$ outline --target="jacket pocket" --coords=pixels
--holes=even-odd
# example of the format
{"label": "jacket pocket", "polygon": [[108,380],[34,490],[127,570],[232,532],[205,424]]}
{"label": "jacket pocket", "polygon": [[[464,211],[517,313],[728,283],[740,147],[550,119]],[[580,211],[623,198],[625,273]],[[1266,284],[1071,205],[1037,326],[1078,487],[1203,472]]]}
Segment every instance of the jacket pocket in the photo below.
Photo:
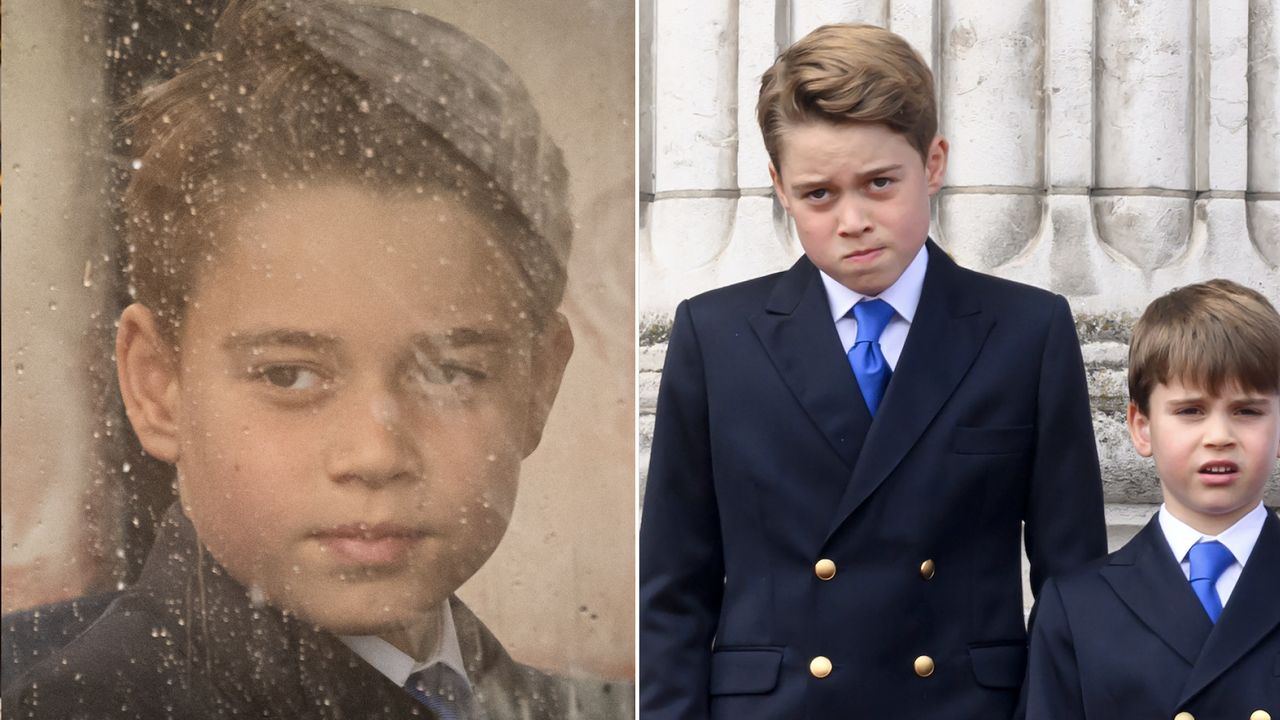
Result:
{"label": "jacket pocket", "polygon": [[1016,454],[1028,452],[1032,444],[1034,428],[1030,426],[990,427],[968,427],[958,426],[953,429],[951,447],[952,451],[959,454]]}
{"label": "jacket pocket", "polygon": [[780,648],[755,648],[733,649],[714,650],[712,657],[709,691],[711,695],[759,694],[771,692],[777,685],[783,653]]}
{"label": "jacket pocket", "polygon": [[1027,647],[1022,643],[970,647],[969,654],[975,677],[979,685],[991,688],[1017,688],[1023,683],[1027,660]]}

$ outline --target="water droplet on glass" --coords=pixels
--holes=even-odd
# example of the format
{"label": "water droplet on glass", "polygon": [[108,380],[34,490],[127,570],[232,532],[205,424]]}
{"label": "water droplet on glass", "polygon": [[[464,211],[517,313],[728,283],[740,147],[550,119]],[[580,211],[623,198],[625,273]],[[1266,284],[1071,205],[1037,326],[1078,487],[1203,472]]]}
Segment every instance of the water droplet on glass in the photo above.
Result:
{"label": "water droplet on glass", "polygon": [[14,366],[15,373],[18,375],[23,375],[25,371],[25,366],[21,363],[16,363]]}
{"label": "water droplet on glass", "polygon": [[143,163],[141,159],[136,158],[131,161],[130,166],[133,170],[139,170],[143,167]]}

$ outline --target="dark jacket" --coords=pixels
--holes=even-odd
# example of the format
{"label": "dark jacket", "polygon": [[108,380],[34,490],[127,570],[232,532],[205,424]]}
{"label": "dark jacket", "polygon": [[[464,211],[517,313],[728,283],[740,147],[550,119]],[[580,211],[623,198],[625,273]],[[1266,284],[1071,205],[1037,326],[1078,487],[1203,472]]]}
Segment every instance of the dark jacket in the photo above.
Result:
{"label": "dark jacket", "polygon": [[1127,544],[1097,565],[1045,584],[1033,632],[1027,692],[1028,719],[1098,720],[1138,718],[1169,718],[1186,711],[1199,720],[1249,720],[1260,709],[1280,719],[1280,520],[1269,512],[1256,544],[1216,625],[1210,622],[1154,519]]}
{"label": "dark jacket", "polygon": [[[167,515],[137,585],[122,593],[84,632],[14,681],[6,677],[3,709],[5,718],[219,718],[242,717],[301,718],[387,718],[430,717],[430,713],[400,688],[359,657],[334,636],[269,606],[253,606],[245,588],[230,578],[197,541],[193,527],[176,507]],[[632,694],[626,686],[595,680],[574,680],[553,676],[514,661],[484,625],[455,597],[451,606],[465,663],[479,704],[490,720],[538,718],[631,718]]]}
{"label": "dark jacket", "polygon": [[[1024,521],[1033,587],[1106,552],[1100,478],[1082,359],[1069,307],[1059,295],[960,268],[932,242],[918,309],[878,413],[872,422],[838,337],[818,271],[805,257],[785,272],[716,290],[683,302],[677,310],[663,371],[640,536],[640,705],[644,718],[1007,718],[1013,715],[1025,669],[1026,650],[1019,541]],[[832,670],[823,678],[810,672],[815,657],[828,659]]]}

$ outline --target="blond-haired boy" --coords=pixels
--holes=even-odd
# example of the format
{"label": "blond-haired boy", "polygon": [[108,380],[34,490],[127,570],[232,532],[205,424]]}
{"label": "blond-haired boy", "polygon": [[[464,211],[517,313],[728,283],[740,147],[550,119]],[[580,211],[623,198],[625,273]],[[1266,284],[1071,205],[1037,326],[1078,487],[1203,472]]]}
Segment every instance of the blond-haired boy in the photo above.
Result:
{"label": "blond-haired boy", "polygon": [[495,551],[510,521],[521,463],[536,447],[574,343],[560,306],[571,233],[565,167],[520,81],[492,51],[448,23],[405,10],[331,0],[234,1],[220,20],[210,50],[139,100],[132,114],[134,171],[124,200],[133,304],[120,317],[117,346],[120,389],[132,428],[149,454],[177,466],[179,502],[167,514],[140,579],[75,639],[15,682],[3,699],[6,717],[546,718],[630,716],[630,693],[600,681],[568,681],[517,663],[453,593]]}
{"label": "blond-haired boy", "polygon": [[959,268],[928,236],[931,196],[942,187],[949,146],[939,135],[931,72],[904,39],[877,27],[838,25],[819,28],[784,52],[763,76],[758,111],[776,196],[791,217],[805,254],[790,270],[710,292],[681,303],[676,313],[664,368],[640,536],[640,703],[644,718],[1010,718],[1024,677],[1026,650],[1018,540],[1024,528],[1033,584],[1105,553],[1100,481],[1081,355],[1068,305],[1061,296]]}
{"label": "blond-haired boy", "polygon": [[1100,720],[1108,718],[1234,718],[1264,720],[1280,716],[1280,522],[1263,504],[1264,490],[1280,451],[1280,316],[1263,295],[1224,279],[1179,288],[1152,302],[1134,328],[1130,346],[1128,426],[1137,453],[1153,459],[1165,501],[1157,514],[1130,542],[1098,564],[1048,582],[1042,593],[1032,639],[1027,698],[1027,717]]}

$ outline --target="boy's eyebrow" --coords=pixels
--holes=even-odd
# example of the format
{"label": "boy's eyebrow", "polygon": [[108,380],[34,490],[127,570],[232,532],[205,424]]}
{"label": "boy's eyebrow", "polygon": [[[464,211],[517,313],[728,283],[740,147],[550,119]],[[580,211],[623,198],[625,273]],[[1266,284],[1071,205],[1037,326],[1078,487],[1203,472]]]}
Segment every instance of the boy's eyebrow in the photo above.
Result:
{"label": "boy's eyebrow", "polygon": [[865,170],[859,173],[860,177],[876,177],[898,171],[902,169],[902,163],[894,163],[892,164],[875,167]]}
{"label": "boy's eyebrow", "polygon": [[[320,352],[335,352],[341,344],[341,340],[335,336],[307,331],[279,329],[253,333],[237,333],[227,337],[222,344],[223,348],[231,352],[246,352],[263,347],[289,347]],[[510,333],[496,329],[460,327],[441,332],[419,333],[412,336],[411,343],[417,346],[434,347],[502,346],[512,343],[514,338]]]}
{"label": "boy's eyebrow", "polygon": [[1270,402],[1270,398],[1264,395],[1247,395],[1236,398],[1232,402],[1236,405],[1245,405],[1266,404]]}
{"label": "boy's eyebrow", "polygon": [[[878,177],[901,170],[903,166],[900,162],[887,165],[873,167],[856,173],[856,176],[863,179],[868,179]],[[801,192],[830,183],[830,179],[825,177],[801,180],[794,183],[792,187],[794,191]]]}
{"label": "boy's eyebrow", "polygon": [[444,332],[415,334],[412,339],[413,345],[428,346],[443,346],[458,347],[504,345],[512,342],[513,338],[510,333],[497,329],[466,327],[457,327]]}
{"label": "boy's eyebrow", "polygon": [[283,346],[320,351],[332,351],[340,344],[340,340],[334,336],[306,331],[281,329],[245,334],[237,333],[229,336],[221,343],[224,349],[235,352],[241,352],[267,346]]}
{"label": "boy's eyebrow", "polygon": [[[1167,404],[1171,406],[1185,405],[1190,404],[1203,403],[1211,399],[1209,395],[1205,393],[1197,393],[1167,399]],[[1245,395],[1242,396],[1227,398],[1232,406],[1242,406],[1268,403],[1269,399],[1263,395]]]}

